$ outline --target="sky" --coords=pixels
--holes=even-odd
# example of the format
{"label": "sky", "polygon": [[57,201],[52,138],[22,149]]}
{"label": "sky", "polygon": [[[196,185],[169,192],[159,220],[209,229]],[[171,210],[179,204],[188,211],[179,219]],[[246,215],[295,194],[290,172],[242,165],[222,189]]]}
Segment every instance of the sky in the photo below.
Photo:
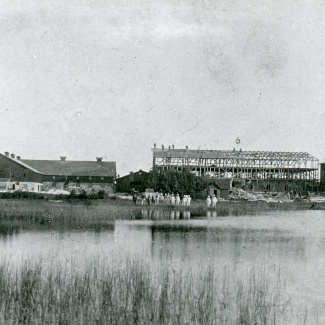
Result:
{"label": "sky", "polygon": [[281,151],[306,151],[325,162],[325,91],[325,2],[313,0],[263,1],[249,0],[105,0],[44,0],[32,1],[0,0],[0,151],[14,153],[26,159],[59,159],[60,155],[72,160],[93,160],[99,156],[108,161],[116,161],[118,174],[123,175],[140,169],[149,170],[152,166],[152,144],[168,146],[174,144],[176,148],[231,150],[236,146],[235,139],[240,136],[242,150]]}

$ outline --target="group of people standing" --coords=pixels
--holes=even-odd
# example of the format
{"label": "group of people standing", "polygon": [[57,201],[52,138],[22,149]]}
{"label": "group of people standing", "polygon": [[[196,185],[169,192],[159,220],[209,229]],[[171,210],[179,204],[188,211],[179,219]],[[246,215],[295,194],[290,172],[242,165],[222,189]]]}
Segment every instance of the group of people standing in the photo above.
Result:
{"label": "group of people standing", "polygon": [[[165,194],[156,192],[151,194],[143,195],[140,197],[141,201],[141,205],[153,205],[162,204],[175,206],[179,206],[181,205],[186,206],[190,206],[191,204],[191,196],[189,195],[180,196],[179,194],[174,195],[173,193],[169,193]],[[137,200],[137,195],[133,193],[133,203],[136,204]]]}
{"label": "group of people standing", "polygon": [[217,197],[215,195],[212,197],[209,195],[206,200],[207,206],[207,208],[211,208],[209,207],[215,208],[217,203]]}

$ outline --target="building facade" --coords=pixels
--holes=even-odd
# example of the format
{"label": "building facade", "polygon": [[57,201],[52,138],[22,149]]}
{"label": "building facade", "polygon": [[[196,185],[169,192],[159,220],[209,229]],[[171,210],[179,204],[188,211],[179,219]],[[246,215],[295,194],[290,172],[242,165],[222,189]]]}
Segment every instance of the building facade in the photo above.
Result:
{"label": "building facade", "polygon": [[319,178],[318,174],[319,168],[319,160],[306,152],[277,152],[255,151],[229,150],[203,150],[175,149],[170,147],[167,149],[163,148],[153,148],[153,168],[158,169],[173,169],[180,170],[187,167],[191,172],[208,180],[221,179],[229,180],[231,186],[240,187],[247,190],[264,191],[299,191],[316,190]]}
{"label": "building facade", "polygon": [[103,161],[99,156],[95,161],[69,161],[64,157],[60,157],[60,160],[38,160],[20,159],[22,157],[7,153],[0,155],[0,189],[5,188],[11,190],[46,191],[50,189],[68,189],[78,188],[99,190],[101,189],[107,192],[112,192],[114,189],[114,184],[116,176],[116,163]]}
{"label": "building facade", "polygon": [[147,186],[148,179],[150,174],[142,170],[137,171],[139,172],[130,172],[130,174],[122,177],[118,177],[116,180],[116,191],[119,192],[125,192],[129,193],[133,190],[140,192],[144,192]]}

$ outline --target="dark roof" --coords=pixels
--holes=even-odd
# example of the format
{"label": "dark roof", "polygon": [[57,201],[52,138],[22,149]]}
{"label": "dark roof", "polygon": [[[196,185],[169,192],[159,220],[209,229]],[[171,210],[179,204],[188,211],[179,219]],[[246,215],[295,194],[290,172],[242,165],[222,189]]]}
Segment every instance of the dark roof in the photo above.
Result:
{"label": "dark roof", "polygon": [[230,188],[230,179],[209,179],[208,181],[209,185],[214,185],[220,189],[223,190],[229,190]]}
{"label": "dark roof", "polygon": [[26,163],[21,160],[13,158],[9,156],[4,155],[0,153],[0,155],[13,162],[22,166],[31,170],[36,173],[40,174],[40,172],[32,167],[32,166],[27,165]]}
{"label": "dark roof", "polygon": [[143,175],[141,174],[145,175],[149,173],[140,169],[139,171],[135,172],[131,172],[127,175],[125,175],[121,177],[117,178],[119,179],[123,179],[131,176],[132,175]]}
{"label": "dark roof", "polygon": [[92,161],[71,161],[67,160],[63,161],[59,160],[32,160],[24,159],[18,160],[14,160],[28,166],[42,174],[50,175],[71,176],[106,176],[115,177],[116,173],[116,162],[108,162],[100,161],[102,162]]}

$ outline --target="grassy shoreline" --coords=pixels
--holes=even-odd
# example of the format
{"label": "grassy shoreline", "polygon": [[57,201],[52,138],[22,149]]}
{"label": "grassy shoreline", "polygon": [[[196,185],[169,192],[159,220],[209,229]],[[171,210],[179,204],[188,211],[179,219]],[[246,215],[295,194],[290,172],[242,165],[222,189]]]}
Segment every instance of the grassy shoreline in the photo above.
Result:
{"label": "grassy shoreline", "polygon": [[[300,203],[293,202],[273,203],[259,202],[237,201],[228,201],[218,202],[216,209],[207,209],[204,201],[194,201],[190,207],[179,206],[151,205],[142,206],[140,205],[133,205],[129,200],[113,200],[107,199],[101,200],[87,201],[77,200],[69,202],[63,201],[51,201],[24,199],[0,199],[0,221],[8,221],[21,220],[34,221],[41,224],[47,224],[57,222],[65,224],[74,223],[103,222],[120,219],[142,219],[144,215],[140,213],[145,209],[152,209],[165,212],[176,210],[182,211],[186,210],[191,212],[191,217],[205,217],[208,211],[215,211],[219,217],[232,215],[236,216],[241,215],[255,215],[262,212],[272,211],[299,210],[325,210],[325,203],[302,202]],[[166,217],[166,213],[161,215]]]}

